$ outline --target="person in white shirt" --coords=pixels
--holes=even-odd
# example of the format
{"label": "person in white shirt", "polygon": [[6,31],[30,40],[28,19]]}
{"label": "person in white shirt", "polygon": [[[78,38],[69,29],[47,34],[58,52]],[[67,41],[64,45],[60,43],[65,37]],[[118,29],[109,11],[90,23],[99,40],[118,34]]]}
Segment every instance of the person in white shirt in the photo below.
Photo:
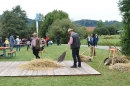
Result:
{"label": "person in white shirt", "polygon": [[89,48],[90,44],[91,39],[89,35],[88,34],[87,41],[88,46]]}
{"label": "person in white shirt", "polygon": [[16,51],[20,51],[20,45],[21,39],[20,41],[19,36],[17,36],[16,41]]}

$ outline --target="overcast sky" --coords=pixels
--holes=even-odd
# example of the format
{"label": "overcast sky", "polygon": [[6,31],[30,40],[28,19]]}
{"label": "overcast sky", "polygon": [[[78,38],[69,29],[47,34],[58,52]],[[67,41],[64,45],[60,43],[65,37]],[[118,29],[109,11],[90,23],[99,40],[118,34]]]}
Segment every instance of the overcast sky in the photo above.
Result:
{"label": "overcast sky", "polygon": [[122,19],[118,7],[117,2],[120,0],[0,0],[0,15],[2,15],[4,10],[12,10],[12,8],[18,5],[20,5],[22,9],[26,11],[27,15],[28,18],[35,19],[36,13],[43,13],[41,14],[45,15],[50,12],[57,9],[57,10],[61,10],[67,13],[68,13],[70,19],[73,20],[89,19],[96,20],[104,20],[102,21],[109,20],[114,20],[121,21]]}

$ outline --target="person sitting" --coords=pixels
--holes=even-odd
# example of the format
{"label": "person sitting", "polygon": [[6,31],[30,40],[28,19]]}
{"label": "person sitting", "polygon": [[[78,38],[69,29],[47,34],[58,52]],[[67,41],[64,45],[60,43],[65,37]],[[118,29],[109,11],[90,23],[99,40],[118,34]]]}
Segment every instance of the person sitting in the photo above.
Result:
{"label": "person sitting", "polygon": [[9,43],[10,44],[7,37],[6,39],[5,37],[4,47],[9,47]]}

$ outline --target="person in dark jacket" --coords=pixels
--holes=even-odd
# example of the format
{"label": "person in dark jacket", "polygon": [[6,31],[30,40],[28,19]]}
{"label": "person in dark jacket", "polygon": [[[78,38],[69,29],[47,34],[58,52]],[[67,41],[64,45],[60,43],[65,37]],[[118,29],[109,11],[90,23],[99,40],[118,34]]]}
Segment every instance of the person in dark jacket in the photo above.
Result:
{"label": "person in dark jacket", "polygon": [[57,44],[58,46],[61,45],[60,42],[60,36],[58,35],[56,39],[57,39]]}
{"label": "person in dark jacket", "polygon": [[[72,68],[77,68],[77,60],[78,62],[78,67],[81,67],[81,62],[79,54],[80,47],[81,43],[80,42],[80,38],[78,34],[78,33],[73,32],[73,29],[69,28],[68,31],[68,32],[70,35],[70,39],[68,43],[68,46],[69,44],[72,50],[72,55],[74,63],[73,64],[71,67]],[[77,58],[76,59],[76,57],[77,57]]]}
{"label": "person in dark jacket", "polygon": [[13,33],[9,38],[10,46],[10,51],[12,51],[14,47],[15,42]]}
{"label": "person in dark jacket", "polygon": [[95,46],[97,46],[98,42],[99,39],[97,33],[95,36],[95,42],[96,40]]}

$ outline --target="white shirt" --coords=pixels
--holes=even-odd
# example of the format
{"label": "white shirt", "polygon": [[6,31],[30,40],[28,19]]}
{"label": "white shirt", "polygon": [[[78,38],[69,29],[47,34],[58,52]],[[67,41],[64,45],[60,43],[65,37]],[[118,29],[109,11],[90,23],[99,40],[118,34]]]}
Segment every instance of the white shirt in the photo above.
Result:
{"label": "white shirt", "polygon": [[87,40],[90,41],[90,36],[88,36]]}
{"label": "white shirt", "polygon": [[16,38],[17,45],[18,43],[19,45],[21,40],[18,38]]}

